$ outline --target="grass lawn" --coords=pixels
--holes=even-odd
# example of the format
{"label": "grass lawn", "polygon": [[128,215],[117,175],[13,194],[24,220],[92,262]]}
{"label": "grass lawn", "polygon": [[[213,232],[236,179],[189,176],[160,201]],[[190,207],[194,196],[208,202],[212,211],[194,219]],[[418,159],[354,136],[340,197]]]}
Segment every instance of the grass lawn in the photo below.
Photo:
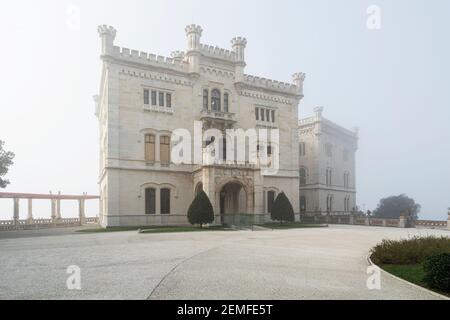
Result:
{"label": "grass lawn", "polygon": [[207,231],[229,231],[232,229],[228,229],[221,226],[213,226],[206,228],[205,226],[202,230],[200,227],[194,226],[148,226],[144,227],[119,227],[97,228],[77,230],[77,232],[86,233],[100,233],[113,232],[132,231],[136,231],[141,229],[141,233],[159,233],[180,232],[184,232]]}
{"label": "grass lawn", "polygon": [[281,224],[278,222],[269,222],[271,223],[266,223],[260,226],[267,228],[276,229],[285,229],[306,228],[313,228],[324,227],[328,227],[328,225],[322,224],[307,224],[299,222],[284,222]]}
{"label": "grass lawn", "polygon": [[384,270],[398,277],[420,286],[427,287],[423,280],[425,273],[421,264],[414,264],[412,265],[381,265],[380,267]]}

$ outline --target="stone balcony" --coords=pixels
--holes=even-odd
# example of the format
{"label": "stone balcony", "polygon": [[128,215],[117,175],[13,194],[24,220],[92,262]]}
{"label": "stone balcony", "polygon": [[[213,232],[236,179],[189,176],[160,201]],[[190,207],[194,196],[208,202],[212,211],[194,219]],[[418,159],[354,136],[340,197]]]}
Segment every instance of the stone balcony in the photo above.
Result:
{"label": "stone balcony", "polygon": [[200,118],[202,122],[203,121],[205,129],[212,128],[223,129],[227,129],[232,128],[237,121],[234,113],[226,112],[222,111],[210,110],[202,109]]}

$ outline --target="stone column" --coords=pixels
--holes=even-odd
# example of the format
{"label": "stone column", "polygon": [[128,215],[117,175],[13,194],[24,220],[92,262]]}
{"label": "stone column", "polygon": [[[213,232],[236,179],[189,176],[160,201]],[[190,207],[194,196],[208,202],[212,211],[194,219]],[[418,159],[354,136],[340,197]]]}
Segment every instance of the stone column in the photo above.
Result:
{"label": "stone column", "polygon": [[85,199],[80,199],[78,200],[79,204],[79,215],[80,225],[86,224],[85,223]]}
{"label": "stone column", "polygon": [[56,201],[56,220],[61,220],[61,201],[62,200],[58,199]]}
{"label": "stone column", "polygon": [[382,226],[384,227],[388,226],[387,225],[386,219],[382,219]]}
{"label": "stone column", "polygon": [[370,224],[370,217],[366,217],[365,220],[365,225],[369,226]]}
{"label": "stone column", "polygon": [[13,200],[14,203],[13,216],[14,225],[17,225],[19,221],[19,200],[21,199],[15,198]]}
{"label": "stone column", "polygon": [[355,217],[352,213],[349,218],[349,224],[354,225],[355,223]]}
{"label": "stone column", "polygon": [[29,224],[33,224],[33,220],[32,205],[32,199],[28,199],[28,208],[27,223]]}
{"label": "stone column", "polygon": [[55,199],[51,199],[51,218],[53,223],[56,223],[56,203]]}

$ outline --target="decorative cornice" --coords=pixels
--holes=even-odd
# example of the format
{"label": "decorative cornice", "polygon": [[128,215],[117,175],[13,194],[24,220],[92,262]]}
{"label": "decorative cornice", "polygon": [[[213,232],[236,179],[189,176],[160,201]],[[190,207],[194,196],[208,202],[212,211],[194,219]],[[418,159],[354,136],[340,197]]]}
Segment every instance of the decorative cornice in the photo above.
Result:
{"label": "decorative cornice", "polygon": [[174,83],[179,85],[193,87],[193,83],[194,82],[183,79],[180,77],[173,76],[171,75],[153,72],[149,72],[135,71],[129,69],[123,68],[122,68],[120,72],[120,74],[125,75],[130,77],[134,77],[152,80]]}

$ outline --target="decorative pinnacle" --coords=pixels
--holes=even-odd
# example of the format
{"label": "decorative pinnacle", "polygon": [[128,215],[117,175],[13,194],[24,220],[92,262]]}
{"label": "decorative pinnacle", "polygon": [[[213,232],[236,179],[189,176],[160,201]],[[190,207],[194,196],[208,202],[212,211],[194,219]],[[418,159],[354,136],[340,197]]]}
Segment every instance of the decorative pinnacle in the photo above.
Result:
{"label": "decorative pinnacle", "polygon": [[324,108],[323,106],[319,106],[314,108],[314,113],[315,111],[316,116],[321,117],[322,115],[322,111],[323,113]]}
{"label": "decorative pinnacle", "polygon": [[203,30],[201,26],[194,24],[193,24],[186,26],[185,29],[186,34],[195,33],[199,34],[201,36]]}
{"label": "decorative pinnacle", "polygon": [[100,25],[97,30],[100,36],[104,36],[106,35],[111,37],[114,39],[116,36],[116,32],[117,32],[115,28],[111,26],[104,25]]}
{"label": "decorative pinnacle", "polygon": [[242,37],[236,37],[231,40],[231,43],[233,47],[236,46],[241,46],[245,47],[247,45],[247,41],[246,38]]}

